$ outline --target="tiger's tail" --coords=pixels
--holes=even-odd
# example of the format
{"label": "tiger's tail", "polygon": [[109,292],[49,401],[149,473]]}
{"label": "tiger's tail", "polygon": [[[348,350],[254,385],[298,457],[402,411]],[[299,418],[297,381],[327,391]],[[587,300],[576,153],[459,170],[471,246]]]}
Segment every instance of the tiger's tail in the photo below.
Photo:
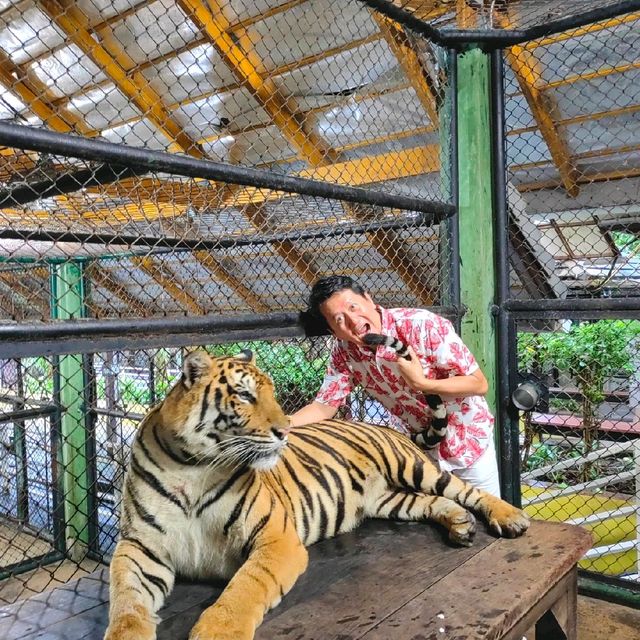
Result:
{"label": "tiger's tail", "polygon": [[[419,432],[411,435],[411,439],[420,447],[426,449],[432,449],[436,447],[445,436],[448,424],[448,418],[445,405],[440,396],[435,394],[425,394],[425,399],[432,412],[432,419],[430,425],[426,428]],[[399,357],[410,360],[411,356],[408,346],[401,341],[392,337],[379,334],[370,333],[363,336],[363,341],[366,345],[371,347],[384,346],[393,349]]]}

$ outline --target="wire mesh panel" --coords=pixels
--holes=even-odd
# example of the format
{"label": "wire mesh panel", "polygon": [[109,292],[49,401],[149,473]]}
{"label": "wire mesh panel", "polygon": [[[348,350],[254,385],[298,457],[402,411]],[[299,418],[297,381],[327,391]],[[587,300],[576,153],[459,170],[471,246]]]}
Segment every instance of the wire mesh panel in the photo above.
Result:
{"label": "wire mesh panel", "polygon": [[638,222],[639,113],[640,97],[638,78],[640,31],[640,16],[636,13],[597,23],[577,32],[567,32],[506,50],[506,101],[511,220],[510,230],[514,270],[512,295],[526,298],[601,297],[638,296],[640,281]]}
{"label": "wire mesh panel", "polygon": [[593,532],[594,545],[579,566],[590,571],[622,578],[637,584],[639,580],[640,542],[637,525],[638,494],[640,473],[640,362],[637,355],[640,342],[640,322],[635,319],[574,320],[558,318],[534,333],[521,323],[518,338],[518,366],[521,377],[542,383],[547,390],[533,412],[523,414],[521,426],[521,454],[523,505],[532,517],[570,522],[588,527]]}
{"label": "wire mesh panel", "polygon": [[[255,338],[289,336],[291,319],[306,307],[309,285],[325,274],[353,275],[383,307],[451,305],[451,271],[449,151],[448,108],[448,59],[444,51],[359,3],[336,0],[245,1],[149,0],[112,3],[99,0],[28,0],[0,5],[0,171],[0,350],[3,400],[0,436],[8,455],[8,494],[0,499],[1,557],[1,600],[10,601],[53,586],[109,557],[117,536],[121,485],[130,442],[143,416],[179,375],[185,348],[204,344],[215,354],[240,349],[239,338],[251,338],[260,365],[273,377],[285,411],[291,413],[313,398],[322,378],[329,349],[325,337],[258,343]],[[380,407],[360,394],[345,405],[345,416],[383,423],[388,419]],[[11,381],[14,369],[21,372],[22,387]],[[212,326],[225,325],[225,336],[213,335]],[[20,555],[25,539],[34,543]]]}

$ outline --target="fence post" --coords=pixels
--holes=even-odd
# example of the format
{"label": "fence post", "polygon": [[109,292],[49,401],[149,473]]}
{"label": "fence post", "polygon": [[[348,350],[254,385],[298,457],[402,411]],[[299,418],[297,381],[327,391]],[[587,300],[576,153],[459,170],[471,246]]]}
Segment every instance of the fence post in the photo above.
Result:
{"label": "fence post", "polygon": [[461,327],[463,339],[478,361],[489,383],[487,398],[491,410],[495,413],[497,405],[495,326],[492,310],[495,300],[495,261],[492,195],[490,101],[489,96],[490,63],[489,56],[475,47],[459,56],[457,66],[458,124],[459,224],[461,299],[466,308]]}
{"label": "fence post", "polygon": [[[85,557],[89,542],[89,483],[87,449],[87,435],[85,425],[84,387],[85,381],[82,355],[60,355],[58,371],[59,381],[58,386],[61,415],[60,424],[62,483],[66,546],[71,558],[77,560]],[[50,265],[52,317],[57,320],[80,318],[85,315],[84,295],[83,266],[81,262],[66,261],[61,263],[54,263]]]}

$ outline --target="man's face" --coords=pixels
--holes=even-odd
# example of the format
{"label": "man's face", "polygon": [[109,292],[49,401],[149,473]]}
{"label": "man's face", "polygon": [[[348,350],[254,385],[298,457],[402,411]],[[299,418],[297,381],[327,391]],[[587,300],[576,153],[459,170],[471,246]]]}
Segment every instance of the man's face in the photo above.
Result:
{"label": "man's face", "polygon": [[367,294],[361,295],[347,289],[334,294],[320,305],[320,310],[334,335],[339,339],[362,345],[362,337],[368,333],[381,333],[381,318],[371,297]]}

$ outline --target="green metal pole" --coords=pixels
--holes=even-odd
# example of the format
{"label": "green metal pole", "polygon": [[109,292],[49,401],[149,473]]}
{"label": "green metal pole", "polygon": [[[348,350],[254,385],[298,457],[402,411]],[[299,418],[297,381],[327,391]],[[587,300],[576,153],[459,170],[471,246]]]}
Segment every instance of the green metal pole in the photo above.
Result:
{"label": "green metal pole", "polygon": [[496,282],[495,275],[492,193],[489,86],[490,62],[489,56],[478,49],[471,49],[459,56],[457,66],[458,128],[459,223],[461,302],[467,308],[461,324],[462,338],[476,358],[489,383],[487,402],[495,415],[497,405],[496,346],[495,321],[491,311],[494,303]]}
{"label": "green metal pole", "polygon": [[[89,482],[87,452],[87,436],[85,426],[85,410],[83,398],[84,380],[82,355],[66,355],[59,358],[59,381],[61,412],[61,449],[62,481],[65,522],[65,533],[67,548],[72,558],[84,557],[89,541]],[[51,302],[52,316],[56,321],[85,317],[83,266],[82,263],[68,261],[50,265],[52,298]]]}

